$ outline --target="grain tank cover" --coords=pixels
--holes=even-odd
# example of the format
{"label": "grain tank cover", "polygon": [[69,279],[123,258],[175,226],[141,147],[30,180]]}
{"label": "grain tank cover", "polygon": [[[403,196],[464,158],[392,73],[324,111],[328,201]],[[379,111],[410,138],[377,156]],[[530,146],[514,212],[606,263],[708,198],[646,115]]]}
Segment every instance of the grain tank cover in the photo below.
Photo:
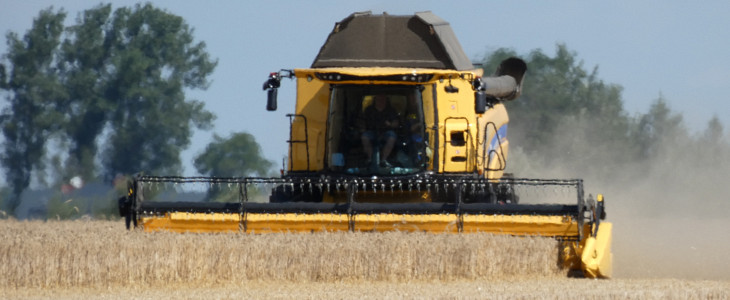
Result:
{"label": "grain tank cover", "polygon": [[429,12],[422,12],[407,16],[398,16],[385,14],[379,15],[373,15],[369,12],[361,12],[352,14],[336,24],[313,63],[311,68],[342,67],[399,67],[467,70],[475,69],[464,52],[448,22]]}

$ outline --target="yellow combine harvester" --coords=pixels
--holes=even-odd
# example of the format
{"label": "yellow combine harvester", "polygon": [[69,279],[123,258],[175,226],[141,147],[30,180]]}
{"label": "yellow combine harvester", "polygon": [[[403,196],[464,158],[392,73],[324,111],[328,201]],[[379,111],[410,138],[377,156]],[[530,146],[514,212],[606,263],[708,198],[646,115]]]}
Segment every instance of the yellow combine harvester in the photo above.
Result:
{"label": "yellow combine harvester", "polygon": [[[583,271],[587,277],[609,277],[611,273],[611,223],[601,222],[605,215],[603,197],[599,195],[597,200],[585,199],[582,180],[548,180],[515,178],[503,172],[507,164],[508,147],[507,132],[508,116],[503,103],[519,97],[526,65],[520,58],[510,58],[503,61],[494,76],[486,77],[467,58],[448,23],[428,11],[410,16],[375,15],[368,12],[353,14],[336,24],[310,68],[272,72],[263,87],[268,93],[267,110],[277,110],[277,91],[283,78],[296,79],[297,91],[295,113],[289,115],[290,128],[288,160],[281,178],[229,178],[138,176],[130,184],[129,195],[120,201],[120,210],[129,224],[140,225],[147,231],[269,233],[274,232],[367,231],[415,231],[463,233],[480,232],[526,236],[547,236],[561,240],[563,264],[567,267]],[[202,202],[168,201],[167,191],[184,191],[186,186],[199,186],[221,199],[233,199],[226,202]],[[262,193],[269,194],[268,202],[251,201]],[[564,194],[562,199],[549,199],[557,192]]]}

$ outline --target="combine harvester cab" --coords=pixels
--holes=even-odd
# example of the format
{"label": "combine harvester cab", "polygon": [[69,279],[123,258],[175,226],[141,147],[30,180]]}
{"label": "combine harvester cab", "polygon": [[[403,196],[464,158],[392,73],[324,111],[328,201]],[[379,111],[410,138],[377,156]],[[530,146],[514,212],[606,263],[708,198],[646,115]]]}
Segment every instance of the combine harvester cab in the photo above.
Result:
{"label": "combine harvester cab", "polygon": [[[519,58],[505,59],[493,76],[486,77],[467,58],[448,23],[428,11],[410,16],[374,15],[367,12],[353,14],[336,24],[310,68],[278,71],[270,74],[263,87],[268,96],[266,110],[277,110],[277,92],[283,78],[296,79],[297,99],[293,114],[289,114],[288,160],[280,178],[223,178],[155,176],[139,175],[129,184],[129,194],[120,200],[120,213],[126,217],[128,227],[139,225],[146,231],[271,233],[276,232],[369,231],[423,231],[437,233],[467,233],[482,232],[523,236],[544,236],[561,240],[563,265],[592,277],[611,277],[611,223],[601,221],[605,216],[603,196],[599,195],[596,201],[584,196],[582,180],[517,179],[504,172],[508,154],[507,124],[509,120],[504,102],[518,98],[527,65]],[[181,201],[172,195],[197,189],[204,191],[207,202]]]}

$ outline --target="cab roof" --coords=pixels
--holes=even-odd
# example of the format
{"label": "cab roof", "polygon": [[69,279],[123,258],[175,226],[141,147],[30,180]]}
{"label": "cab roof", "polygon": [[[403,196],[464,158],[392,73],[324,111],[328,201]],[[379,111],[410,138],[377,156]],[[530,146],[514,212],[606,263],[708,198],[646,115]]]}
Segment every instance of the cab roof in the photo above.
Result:
{"label": "cab roof", "polygon": [[374,15],[369,12],[354,13],[337,23],[320,50],[311,67],[316,68],[351,67],[378,67],[419,68],[461,70],[471,70],[475,68],[464,52],[448,22],[429,12],[420,12],[413,15],[400,16],[384,14]]}

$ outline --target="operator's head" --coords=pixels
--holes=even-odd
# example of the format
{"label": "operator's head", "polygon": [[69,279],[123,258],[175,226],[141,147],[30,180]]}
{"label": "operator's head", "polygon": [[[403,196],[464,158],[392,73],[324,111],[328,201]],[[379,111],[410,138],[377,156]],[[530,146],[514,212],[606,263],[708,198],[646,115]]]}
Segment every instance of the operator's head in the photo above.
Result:
{"label": "operator's head", "polygon": [[418,105],[417,99],[416,98],[414,94],[410,93],[407,95],[408,101],[408,105],[409,105],[411,109],[415,109]]}
{"label": "operator's head", "polygon": [[375,108],[379,110],[382,110],[387,107],[388,104],[387,100],[388,100],[387,96],[382,94],[379,94],[374,96],[374,100]]}

